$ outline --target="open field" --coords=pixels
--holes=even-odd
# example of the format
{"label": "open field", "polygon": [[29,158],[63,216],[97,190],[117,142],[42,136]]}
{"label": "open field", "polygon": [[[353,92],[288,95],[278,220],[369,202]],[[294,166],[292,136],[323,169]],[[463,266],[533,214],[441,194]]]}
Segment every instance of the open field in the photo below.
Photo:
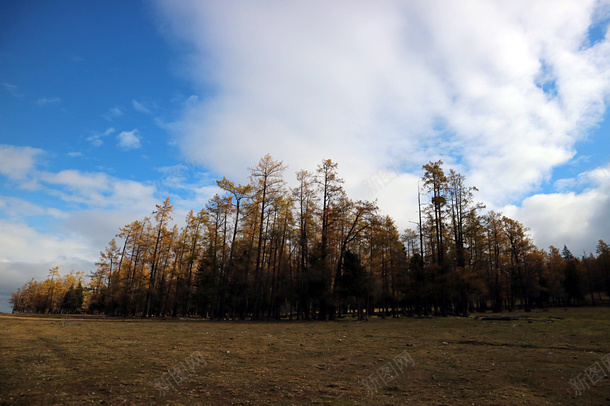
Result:
{"label": "open field", "polygon": [[[0,315],[0,405],[67,405],[100,404],[109,405],[196,404],[361,405],[605,405],[610,404],[610,378],[603,378],[576,397],[568,381],[598,362],[607,376],[610,372],[600,360],[610,352],[610,308],[597,308],[537,310],[516,321],[485,321],[480,318],[373,319],[367,322],[348,320],[328,322],[227,322],[125,319],[85,316]],[[373,374],[388,372],[388,366],[393,366],[392,378],[379,388],[369,389],[361,382]],[[413,362],[399,362],[409,356]]]}

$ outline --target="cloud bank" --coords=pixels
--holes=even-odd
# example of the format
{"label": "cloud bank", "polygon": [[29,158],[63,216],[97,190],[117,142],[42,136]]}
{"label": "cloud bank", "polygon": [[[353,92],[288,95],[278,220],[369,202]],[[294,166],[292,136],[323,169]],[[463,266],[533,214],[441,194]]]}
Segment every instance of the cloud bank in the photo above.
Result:
{"label": "cloud bank", "polygon": [[[535,218],[541,200],[551,204],[561,201],[556,214],[574,210],[587,199],[587,194],[571,200],[569,192],[535,198],[541,187],[550,181],[554,169],[569,162],[576,153],[575,147],[603,117],[610,92],[610,46],[607,38],[608,1],[518,1],[514,2],[452,1],[218,2],[156,2],[163,34],[172,42],[191,52],[185,56],[186,73],[205,96],[190,104],[174,128],[184,155],[194,156],[214,172],[241,180],[248,174],[244,170],[267,152],[289,164],[290,170],[313,169],[324,157],[338,161],[349,192],[364,199],[366,179],[390,162],[402,175],[378,193],[380,207],[407,226],[408,218],[413,219],[416,185],[423,162],[440,159],[467,176],[468,182],[481,190],[478,197],[492,209],[512,209],[522,221]],[[608,236],[596,224],[579,224],[579,232]],[[548,224],[535,221],[532,225],[539,245],[549,242],[538,229]],[[597,39],[591,35],[594,29],[602,33]],[[597,201],[592,210],[604,210]]]}
{"label": "cloud bank", "polygon": [[0,145],[0,172],[6,185],[17,190],[35,190],[37,194],[36,202],[0,193],[0,300],[0,311],[11,311],[8,302],[10,294],[30,279],[44,280],[50,268],[58,266],[62,274],[67,274],[72,270],[83,271],[87,274],[94,269],[100,253],[111,239],[118,233],[120,227],[149,215],[163,198],[170,194],[175,208],[174,221],[181,225],[189,209],[199,210],[205,201],[218,192],[218,187],[202,186],[194,167],[183,170],[164,168],[156,181],[142,182],[114,177],[102,172],[88,172],[72,169],[61,170],[56,172],[45,170],[45,161],[51,153],[37,148]]}

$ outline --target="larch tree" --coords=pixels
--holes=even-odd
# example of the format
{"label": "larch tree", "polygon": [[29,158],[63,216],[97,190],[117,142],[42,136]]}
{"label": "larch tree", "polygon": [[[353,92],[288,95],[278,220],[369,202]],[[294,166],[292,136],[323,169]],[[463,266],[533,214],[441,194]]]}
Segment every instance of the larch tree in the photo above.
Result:
{"label": "larch tree", "polygon": [[418,247],[418,239],[419,237],[417,232],[409,228],[404,230],[403,234],[401,236],[401,241],[405,244],[406,252],[407,257],[410,257],[421,251],[420,247]]}
{"label": "larch tree", "polygon": [[241,319],[317,318],[326,319],[350,314],[364,320],[374,313],[381,316],[407,314],[467,315],[470,309],[499,311],[549,306],[580,305],[590,298],[591,303],[604,300],[603,293],[610,293],[610,249],[601,239],[596,248],[596,256],[584,254],[580,262],[565,248],[563,254],[552,245],[547,251],[536,249],[523,224],[492,211],[483,214],[463,176],[451,169],[445,176],[442,160],[424,165],[423,185],[429,196],[416,231],[408,230],[401,236],[392,218],[379,214],[374,203],[349,199],[333,160],[323,160],[315,172],[299,171],[296,175],[297,184],[292,190],[285,187],[283,175],[286,166],[266,155],[250,171],[250,184],[238,185],[224,178],[216,183],[226,194],[212,197],[199,212],[189,211],[182,227],[172,223],[172,207],[169,198],[157,206],[152,216],[125,225],[100,254],[97,267],[85,283],[79,273],[62,276],[55,267],[44,281],[31,280],[10,296],[14,311],[55,313],[85,311],[110,315],[139,316],[165,315]]}
{"label": "larch tree", "polygon": [[269,206],[282,195],[285,183],[283,177],[283,173],[286,168],[282,161],[274,161],[270,154],[266,154],[259,162],[258,165],[250,169],[250,176],[256,203],[259,208],[259,213],[258,236],[255,269],[255,318],[261,318],[262,314],[263,287],[264,249],[266,241],[265,229],[268,224],[268,218]]}
{"label": "larch tree", "polygon": [[444,260],[443,232],[444,226],[444,208],[447,201],[446,197],[447,183],[447,179],[442,168],[443,160],[437,161],[423,165],[424,172],[423,181],[423,185],[430,195],[434,223],[434,236],[436,244],[436,254],[433,260],[442,267]]}
{"label": "larch tree", "polygon": [[606,295],[610,297],[610,246],[602,240],[600,239],[596,247],[597,261],[600,271],[604,278],[605,284]]}
{"label": "larch tree", "polygon": [[531,304],[528,290],[526,284],[524,262],[525,255],[529,253],[532,248],[532,244],[530,239],[526,234],[528,230],[520,222],[503,216],[504,233],[508,241],[508,246],[511,262],[511,280],[517,283],[511,283],[511,309],[513,308],[518,292],[521,296],[523,305],[525,311],[531,311]]}
{"label": "larch tree", "polygon": [[331,300],[332,286],[334,275],[330,261],[330,248],[331,228],[338,220],[338,204],[345,194],[342,185],[345,181],[338,177],[338,164],[329,159],[325,159],[318,167],[316,173],[316,181],[321,198],[320,218],[321,228],[321,233],[319,255],[315,272],[315,278],[318,285],[318,293],[320,305],[319,318],[324,320],[329,314],[334,314],[334,309],[331,305]]}
{"label": "larch tree", "polygon": [[311,298],[309,294],[309,288],[311,277],[311,270],[309,265],[310,255],[310,249],[313,243],[316,224],[314,218],[317,200],[315,188],[315,179],[313,173],[305,170],[301,170],[296,173],[298,184],[292,191],[292,197],[296,204],[298,231],[298,269],[295,280],[296,298],[296,310],[298,319],[304,318],[309,320],[310,316],[309,310],[311,305]]}
{"label": "larch tree", "polygon": [[142,316],[151,316],[159,309],[153,309],[153,301],[156,301],[158,293],[159,265],[162,250],[163,238],[168,234],[167,225],[172,218],[171,216],[173,209],[169,197],[160,205],[156,205],[156,209],[153,213],[153,216],[156,222],[155,229],[154,245],[150,254],[150,266],[149,283],[146,298],[146,313]]}

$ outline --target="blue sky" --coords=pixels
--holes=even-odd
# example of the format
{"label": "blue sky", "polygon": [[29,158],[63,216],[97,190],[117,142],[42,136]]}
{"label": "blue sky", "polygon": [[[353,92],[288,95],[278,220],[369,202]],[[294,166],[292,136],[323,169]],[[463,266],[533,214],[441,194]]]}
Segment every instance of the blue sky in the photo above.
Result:
{"label": "blue sky", "polygon": [[[7,144],[37,147],[54,154],[58,159],[48,159],[49,170],[73,169],[94,171],[99,167],[110,168],[117,173],[126,173],[137,180],[147,177],[149,168],[174,162],[178,155],[166,147],[171,140],[162,126],[164,120],[173,121],[192,91],[187,80],[173,73],[180,58],[160,36],[150,9],[138,2],[97,2],[61,1],[53,4],[47,2],[9,3],[3,13],[2,54],[2,120],[3,142]],[[141,147],[116,154],[117,134],[135,130],[141,138]],[[109,136],[103,136],[110,129],[115,129]],[[103,144],[97,147],[94,138]]]}
{"label": "blue sky", "polygon": [[[490,2],[414,1],[206,2],[62,1],[1,2],[0,6],[0,311],[8,311],[7,296],[32,277],[43,279],[50,268],[59,264],[61,272],[92,270],[98,254],[122,225],[147,215],[169,194],[177,210],[175,218],[179,223],[189,209],[199,210],[216,191],[215,180],[224,176],[241,183],[247,182],[248,168],[267,152],[289,165],[285,175],[289,183],[298,169],[314,169],[323,158],[336,160],[351,197],[373,199],[405,229],[416,216],[416,191],[422,163],[441,158],[481,190],[477,196],[490,209],[501,211],[528,226],[538,247],[566,244],[576,253],[593,251],[597,239],[610,240],[610,117],[606,107],[610,93],[610,45],[607,34],[610,5],[607,1],[555,1]],[[372,191],[365,186],[387,169],[384,182]]]}

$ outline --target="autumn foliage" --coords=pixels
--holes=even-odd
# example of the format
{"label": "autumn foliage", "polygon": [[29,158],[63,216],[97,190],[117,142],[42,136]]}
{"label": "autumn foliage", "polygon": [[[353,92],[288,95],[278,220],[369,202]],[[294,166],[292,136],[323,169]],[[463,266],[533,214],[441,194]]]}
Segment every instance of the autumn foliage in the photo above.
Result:
{"label": "autumn foliage", "polygon": [[451,170],[445,174],[442,160],[423,165],[423,199],[418,227],[400,232],[392,219],[381,214],[373,202],[351,200],[345,193],[336,163],[325,159],[314,172],[302,170],[296,173],[297,185],[289,189],[284,182],[285,165],[266,154],[251,171],[248,185],[238,185],[224,178],[216,183],[225,193],[213,197],[198,212],[189,211],[182,228],[172,223],[173,208],[169,198],[157,206],[152,215],[125,225],[100,254],[96,269],[85,283],[82,272],[60,277],[57,268],[52,269],[47,280],[40,282],[33,280],[13,294],[11,301],[15,312],[87,312],[126,316],[200,316],[216,319],[278,319],[284,317],[302,319],[328,319],[351,314],[363,319],[374,313],[383,317],[404,314],[468,315],[472,311],[497,311],[560,305],[596,304],[610,293],[610,247],[600,239],[595,255],[576,259],[565,246],[563,252],[552,246],[546,252],[534,246],[525,225],[493,211],[485,212],[483,206],[474,200],[475,187],[468,186],[464,176]]}

